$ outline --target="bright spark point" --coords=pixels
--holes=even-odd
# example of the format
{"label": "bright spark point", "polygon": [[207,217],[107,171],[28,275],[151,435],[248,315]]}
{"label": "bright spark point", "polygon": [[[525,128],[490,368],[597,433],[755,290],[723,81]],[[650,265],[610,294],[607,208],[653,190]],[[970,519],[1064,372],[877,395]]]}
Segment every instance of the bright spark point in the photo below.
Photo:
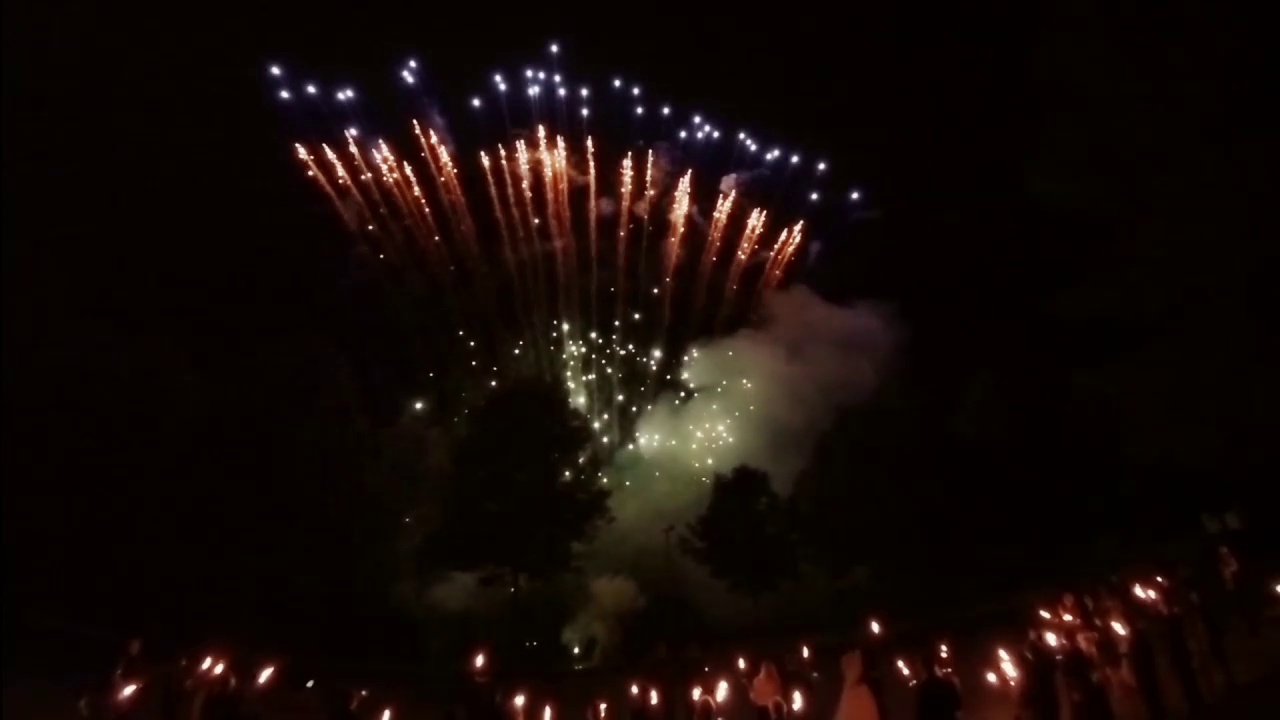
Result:
{"label": "bright spark point", "polygon": [[306,91],[308,94],[315,95],[318,91],[317,87],[313,84],[308,84],[306,87]]}
{"label": "bright spark point", "polygon": [[566,93],[566,89],[562,87],[560,87],[557,92],[558,92],[559,97],[565,97]]}
{"label": "bright spark point", "polygon": [[589,113],[587,107],[586,109],[585,107],[581,109],[581,114],[583,118],[587,117]]}
{"label": "bright spark point", "polygon": [[679,134],[679,137],[684,138],[688,137],[687,136],[687,132],[685,130],[681,130]]}
{"label": "bright spark point", "polygon": [[737,136],[739,140],[744,140],[745,138],[745,134],[744,132],[740,132]]}
{"label": "bright spark point", "polygon": [[277,65],[272,65],[269,69],[270,74],[279,78],[282,74],[282,69]]}
{"label": "bright spark point", "polygon": [[545,72],[542,71],[538,71],[537,75],[539,80],[545,80]]}
{"label": "bright spark point", "polygon": [[819,198],[819,193],[815,191],[810,194],[809,199],[816,202]]}
{"label": "bright spark point", "polygon": [[474,108],[480,108],[482,103],[480,97],[472,97],[471,103]]}
{"label": "bright spark point", "polygon": [[616,88],[620,88],[622,83],[620,79],[616,78],[613,81],[613,86]]}
{"label": "bright spark point", "polygon": [[632,88],[632,92],[633,96],[639,96],[640,92],[640,87],[637,85]]}
{"label": "bright spark point", "polygon": [[798,163],[800,159],[799,155],[792,155],[791,158],[791,163],[794,164]]}
{"label": "bright spark point", "polygon": [[553,82],[557,84],[561,84],[561,75],[557,73],[553,77]]}
{"label": "bright spark point", "polygon": [[668,106],[663,106],[662,111],[662,115],[667,116],[670,114],[670,107]]}
{"label": "bright spark point", "polygon": [[551,43],[550,48],[549,48],[551,53],[554,54],[558,54],[559,48],[558,49],[558,44],[554,43]]}
{"label": "bright spark point", "polygon": [[825,162],[819,162],[816,168],[818,172],[823,172],[825,171],[827,166]]}
{"label": "bright spark point", "polygon": [[850,200],[855,202],[860,200],[860,192],[855,190],[850,193]]}
{"label": "bright spark point", "polygon": [[580,90],[580,94],[582,98],[587,98],[589,95],[589,89],[586,87],[582,87]]}
{"label": "bright spark point", "polygon": [[501,74],[495,73],[493,77],[495,84],[503,84],[503,79]]}
{"label": "bright spark point", "polygon": [[417,64],[416,66],[416,61],[412,59],[408,61],[408,66],[411,68],[415,68],[416,70]]}
{"label": "bright spark point", "polygon": [[643,115],[643,107],[637,105],[636,110],[636,114],[639,115]]}
{"label": "bright spark point", "polygon": [[291,97],[290,93],[286,90],[281,90],[279,93],[279,97],[284,100],[289,100]]}
{"label": "bright spark point", "polygon": [[531,69],[527,69],[526,68],[525,73],[526,78],[532,79],[533,75],[533,71]]}
{"label": "bright spark point", "polygon": [[701,124],[701,116],[696,114],[693,117],[693,122],[696,126],[697,125]]}

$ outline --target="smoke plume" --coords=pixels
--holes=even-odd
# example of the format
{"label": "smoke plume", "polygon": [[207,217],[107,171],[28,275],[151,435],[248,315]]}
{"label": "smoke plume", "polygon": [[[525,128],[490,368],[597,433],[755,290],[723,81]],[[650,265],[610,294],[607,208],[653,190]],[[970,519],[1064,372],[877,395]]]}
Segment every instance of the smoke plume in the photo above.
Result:
{"label": "smoke plume", "polygon": [[[894,341],[894,324],[887,310],[868,303],[846,306],[831,305],[803,286],[796,286],[767,296],[760,324],[692,348],[680,371],[683,382],[697,391],[691,399],[675,391],[660,396],[638,422],[637,435],[650,441],[620,454],[607,475],[614,490],[613,511],[616,519],[601,544],[609,552],[652,547],[669,541],[662,531],[673,526],[679,529],[705,506],[713,474],[745,464],[767,471],[778,492],[788,495],[815,442],[841,409],[864,399],[875,387]],[[698,433],[727,435],[728,440],[714,447],[687,441]]]}

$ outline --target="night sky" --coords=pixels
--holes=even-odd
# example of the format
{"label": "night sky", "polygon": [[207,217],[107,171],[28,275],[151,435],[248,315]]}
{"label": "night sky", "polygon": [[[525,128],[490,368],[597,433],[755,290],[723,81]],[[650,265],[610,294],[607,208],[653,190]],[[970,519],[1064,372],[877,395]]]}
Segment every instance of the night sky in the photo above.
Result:
{"label": "night sky", "polygon": [[1256,212],[1273,172],[1273,133],[1261,115],[1261,49],[1245,20],[1188,9],[1150,15],[1087,2],[1030,15],[971,3],[919,13],[859,3],[831,16],[737,9],[709,18],[658,8],[602,5],[562,14],[525,5],[520,13],[419,3],[368,11],[321,1],[292,8],[208,4],[141,14],[84,2],[65,8],[4,8],[4,519],[6,624],[114,639],[163,625],[176,634],[274,632],[290,638],[361,613],[359,513],[368,492],[355,472],[398,381],[393,367],[371,388],[353,346],[392,344],[377,328],[376,303],[343,282],[347,238],[296,170],[287,130],[263,74],[268,62],[344,75],[360,88],[384,81],[411,54],[434,75],[460,123],[462,103],[497,68],[516,69],[557,39],[571,64],[636,78],[680,101],[816,148],[865,190],[878,215],[841,242],[814,279],[839,295],[881,298],[897,305],[909,334],[899,380],[915,400],[910,430],[896,440],[924,457],[917,480],[938,502],[918,511],[1020,516],[1052,487],[1077,487],[1080,496],[1165,494],[1180,511],[1237,500],[1275,468],[1267,426],[1276,406],[1275,354],[1263,313],[1263,260],[1275,254]]}

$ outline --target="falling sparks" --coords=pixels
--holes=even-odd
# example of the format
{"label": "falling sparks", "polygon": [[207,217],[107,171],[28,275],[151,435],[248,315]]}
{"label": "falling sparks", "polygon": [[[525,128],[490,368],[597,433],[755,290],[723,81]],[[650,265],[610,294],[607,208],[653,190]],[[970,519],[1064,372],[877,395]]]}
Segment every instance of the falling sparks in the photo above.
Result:
{"label": "falling sparks", "polygon": [[[429,392],[457,392],[464,407],[448,410],[456,423],[469,406],[513,377],[534,373],[562,382],[572,406],[585,416],[596,442],[568,473],[593,472],[601,483],[609,481],[602,468],[615,454],[687,449],[687,462],[705,482],[741,429],[736,419],[749,408],[711,407],[676,432],[641,430],[638,420],[667,391],[681,404],[751,387],[751,378],[729,377],[695,381],[682,368],[693,360],[692,345],[699,337],[726,332],[757,308],[762,297],[783,285],[804,241],[804,222],[768,225],[769,211],[733,188],[704,199],[691,168],[673,166],[673,157],[657,145],[609,155],[587,134],[590,90],[557,64],[547,69],[523,68],[528,98],[503,96],[510,74],[488,73],[483,93],[464,97],[478,123],[507,122],[508,141],[460,152],[434,123],[413,120],[414,153],[401,154],[393,138],[364,137],[354,125],[344,128],[341,145],[298,143],[294,149],[304,172],[359,243],[433,301],[433,324],[458,330],[459,367],[429,376],[440,385],[406,398],[407,416],[436,417],[450,404]],[[667,120],[680,113],[634,83],[615,76],[611,95],[637,128],[661,126],[665,132],[714,141],[727,128],[695,112],[691,126]],[[510,102],[526,103],[533,112],[532,132],[516,132],[507,113]],[[424,77],[411,59],[396,70],[407,84]],[[326,88],[339,103],[355,100],[354,88]],[[543,86],[568,99],[545,107]],[[738,131],[741,146],[755,148],[756,140]],[[287,101],[290,90],[277,84],[272,90]],[[554,42],[546,46],[553,59],[562,48]],[[473,667],[483,669],[485,657],[477,653]],[[307,95],[320,94],[316,84],[306,84]],[[283,71],[271,65],[270,75],[283,79]],[[827,161],[818,161],[815,173],[827,171]],[[581,115],[565,128],[564,115]],[[644,159],[643,189],[637,164]],[[818,190],[804,190],[816,201]]]}

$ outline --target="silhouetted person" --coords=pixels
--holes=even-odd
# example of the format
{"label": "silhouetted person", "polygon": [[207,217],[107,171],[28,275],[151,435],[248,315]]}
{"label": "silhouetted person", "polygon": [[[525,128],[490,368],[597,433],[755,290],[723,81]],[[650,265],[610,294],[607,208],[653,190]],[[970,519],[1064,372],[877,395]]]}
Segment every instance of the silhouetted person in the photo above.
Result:
{"label": "silhouetted person", "polygon": [[770,661],[763,661],[759,672],[753,680],[750,689],[750,699],[757,709],[757,715],[760,720],[772,720],[778,716],[778,706],[782,698],[782,683],[775,665]]}
{"label": "silhouetted person", "polygon": [[486,677],[475,680],[472,685],[467,695],[466,712],[468,720],[506,720],[498,702],[493,684]]}
{"label": "silhouetted person", "polygon": [[1059,618],[1064,628],[1078,627],[1081,623],[1082,617],[1080,606],[1073,593],[1067,592],[1063,594],[1058,609]]}
{"label": "silhouetted person", "polygon": [[142,691],[138,690],[128,698],[121,695],[124,688],[131,684],[137,684],[150,692],[154,678],[147,677],[142,655],[142,641],[136,637],[129,640],[117,664],[100,706],[104,708],[108,716],[119,718],[130,718],[140,716],[139,706],[142,702]]}
{"label": "silhouetted person", "polygon": [[159,696],[159,708],[161,720],[179,720],[182,709],[183,691],[182,678],[180,669],[171,667],[161,672],[156,679],[157,689]]}
{"label": "silhouetted person", "polygon": [[1099,666],[1111,677],[1119,670],[1121,663],[1121,656],[1119,644],[1115,632],[1110,626],[1108,621],[1107,626],[1100,629],[1095,640],[1095,649]]}
{"label": "silhouetted person", "polygon": [[930,656],[922,659],[925,674],[920,683],[917,692],[917,720],[956,720],[962,708],[961,696],[958,687],[954,681],[941,675]]}
{"label": "silhouetted person", "polygon": [[844,682],[835,715],[835,720],[879,720],[879,705],[869,686],[863,680],[863,663],[860,651],[854,650],[843,657],[841,663]]}
{"label": "silhouetted person", "polygon": [[882,638],[872,635],[863,642],[858,651],[860,655],[862,664],[862,681],[870,690],[878,707],[884,707],[884,685],[883,668],[885,664],[882,651]]}
{"label": "silhouetted person", "polygon": [[325,696],[326,716],[329,720],[355,720],[356,716],[354,709],[353,699],[349,693],[332,686],[326,686]]}
{"label": "silhouetted person", "polygon": [[1026,681],[1019,699],[1019,717],[1037,720],[1057,720],[1060,716],[1057,686],[1057,660],[1035,631],[1031,631],[1025,652],[1027,659]]}
{"label": "silhouetted person", "polygon": [[707,692],[704,687],[704,693],[700,698],[694,710],[694,720],[715,720],[717,715],[717,711],[715,706],[711,699],[712,693]]}
{"label": "silhouetted person", "polygon": [[1165,720],[1168,715],[1159,683],[1155,647],[1146,621],[1142,621],[1131,628],[1129,644],[1129,657],[1130,665],[1138,692],[1146,708],[1149,720]]}
{"label": "silhouetted person", "polygon": [[1094,663],[1080,646],[1078,634],[1069,631],[1066,635],[1067,648],[1063,658],[1063,672],[1069,698],[1072,720],[1112,720],[1114,715],[1104,687],[1097,679]]}
{"label": "silhouetted person", "polygon": [[240,699],[237,689],[232,687],[232,683],[229,678],[219,678],[208,690],[203,703],[202,720],[240,720],[241,716]]}
{"label": "silhouetted person", "polygon": [[142,641],[138,638],[133,638],[128,642],[115,671],[117,681],[123,683],[139,681],[144,673],[142,654]]}
{"label": "silhouetted person", "polygon": [[1193,717],[1200,715],[1204,711],[1205,703],[1193,663],[1183,615],[1179,608],[1166,616],[1168,630],[1170,662],[1187,704],[1189,714]]}
{"label": "silhouetted person", "polygon": [[1197,593],[1199,614],[1204,626],[1208,650],[1211,658],[1223,673],[1225,684],[1229,687],[1236,683],[1225,641],[1229,612],[1225,589],[1213,578],[1205,578],[1201,588]]}

